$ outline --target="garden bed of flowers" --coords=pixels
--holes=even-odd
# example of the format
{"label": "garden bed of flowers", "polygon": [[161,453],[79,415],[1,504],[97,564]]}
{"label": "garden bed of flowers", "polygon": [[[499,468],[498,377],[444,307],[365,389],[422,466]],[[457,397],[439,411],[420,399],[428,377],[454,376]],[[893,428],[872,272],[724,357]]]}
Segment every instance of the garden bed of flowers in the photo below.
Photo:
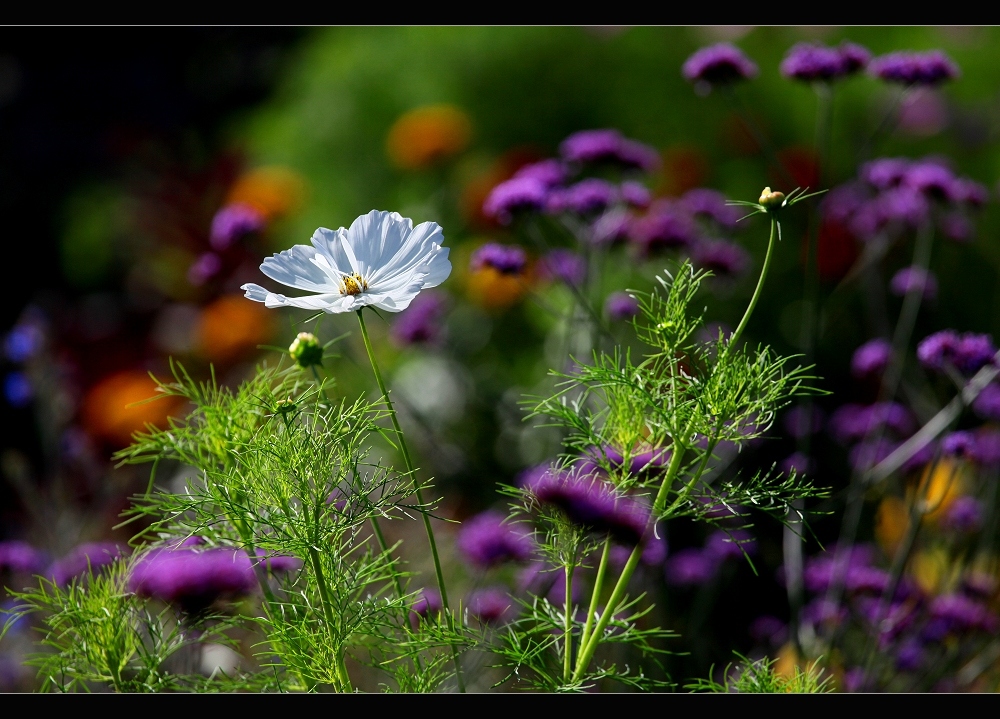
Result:
{"label": "garden bed of flowers", "polygon": [[716,28],[360,28],[316,30],[297,38],[271,96],[235,115],[195,159],[141,159],[66,193],[58,293],[41,286],[3,336],[4,412],[32,438],[0,446],[6,509],[0,529],[0,689],[9,691],[228,692],[994,692],[1000,682],[1000,352],[994,342],[998,252],[995,28]]}

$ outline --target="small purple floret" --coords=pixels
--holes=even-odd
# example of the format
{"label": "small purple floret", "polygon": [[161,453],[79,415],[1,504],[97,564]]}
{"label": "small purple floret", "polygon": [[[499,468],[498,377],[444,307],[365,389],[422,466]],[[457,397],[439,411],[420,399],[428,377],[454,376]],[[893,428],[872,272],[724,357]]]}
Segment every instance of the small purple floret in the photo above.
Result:
{"label": "small purple floret", "polygon": [[698,239],[698,230],[693,220],[687,212],[669,202],[656,202],[651,208],[648,214],[632,222],[632,238],[646,256],[659,250],[692,245]]}
{"label": "small purple floret", "polygon": [[706,188],[695,188],[685,193],[680,199],[680,205],[696,216],[707,217],[727,229],[733,229],[737,227],[738,221],[743,214],[738,207],[726,205],[727,199],[721,192]]}
{"label": "small purple floret", "polygon": [[610,295],[605,302],[605,312],[609,318],[615,321],[620,321],[630,319],[638,315],[639,311],[639,305],[637,300],[628,294],[622,292],[618,292]]}
{"label": "small purple floret", "polygon": [[565,189],[553,191],[549,196],[546,205],[546,210],[551,213],[572,212],[581,215],[594,215],[601,212],[616,203],[619,198],[619,191],[617,187],[603,180],[596,178],[587,178]]}
{"label": "small purple floret", "polygon": [[261,231],[265,225],[265,219],[254,207],[240,203],[225,206],[218,211],[212,221],[210,239],[211,246],[217,250],[224,250],[248,234]]}
{"label": "small purple floret", "polygon": [[982,418],[987,420],[1000,421],[1000,385],[992,383],[984,388],[972,403],[972,407],[975,413]]}
{"label": "small purple floret", "polygon": [[524,486],[542,503],[558,508],[574,523],[590,528],[599,533],[608,533],[616,540],[626,544],[636,545],[640,542],[646,530],[650,513],[648,508],[635,499],[619,495],[610,484],[591,474],[553,469],[528,478]]}
{"label": "small purple floret", "polygon": [[189,283],[195,286],[200,286],[204,284],[217,274],[220,270],[222,266],[221,258],[213,252],[208,252],[201,255],[196,259],[188,269],[187,276]]}
{"label": "small purple floret", "polygon": [[483,209],[484,214],[504,224],[509,224],[517,211],[538,211],[545,207],[549,193],[549,187],[536,177],[516,177],[499,184],[492,189],[484,202]]}
{"label": "small purple floret", "polygon": [[917,349],[918,360],[928,369],[943,370],[948,363],[963,373],[972,374],[992,361],[997,351],[990,335],[970,333],[961,335],[951,330],[944,330],[929,336],[920,342]]}
{"label": "small purple floret", "polygon": [[567,170],[561,162],[555,159],[547,159],[521,167],[514,175],[515,179],[527,178],[536,180],[546,187],[551,188],[560,185],[565,182],[568,176]]}
{"label": "small purple floret", "polygon": [[703,269],[709,270],[718,276],[729,277],[735,277],[744,273],[748,267],[750,262],[749,253],[739,245],[722,240],[702,240],[695,245],[692,252],[692,259],[695,265]]}
{"label": "small purple floret", "polygon": [[542,260],[540,269],[543,275],[552,278],[557,279],[571,286],[579,286],[583,284],[587,270],[586,263],[583,257],[573,251],[565,249],[556,249],[549,252]]}
{"label": "small purple floret", "polygon": [[87,573],[89,568],[95,573],[104,567],[114,562],[122,553],[116,544],[109,542],[94,542],[81,544],[52,564],[48,571],[57,585],[66,585],[73,579]]}
{"label": "small purple floret", "polygon": [[668,583],[675,586],[696,586],[706,584],[716,576],[719,568],[719,559],[700,548],[689,548],[680,551],[667,559],[665,563],[665,576]]}
{"label": "small purple floret", "polygon": [[944,527],[957,533],[966,534],[977,532],[983,527],[984,511],[982,503],[973,497],[963,496],[954,500],[948,508],[942,521]]}
{"label": "small purple floret", "polygon": [[960,71],[956,63],[940,50],[921,53],[913,52],[896,52],[874,58],[868,65],[868,70],[872,75],[885,81],[903,84],[933,85],[960,77]]}
{"label": "small purple floret", "polygon": [[890,287],[893,293],[898,296],[904,296],[912,292],[922,295],[924,299],[929,300],[936,298],[938,289],[937,281],[933,273],[923,268],[916,266],[902,268],[891,278]]}
{"label": "small purple floret", "polygon": [[578,132],[565,139],[560,146],[560,154],[565,161],[573,163],[587,164],[608,163],[649,171],[655,170],[659,165],[659,156],[655,149],[624,137],[615,129],[599,129]]}
{"label": "small purple floret", "polygon": [[417,344],[432,343],[439,339],[442,331],[441,322],[446,306],[445,298],[440,294],[429,290],[418,294],[404,311],[398,314],[391,326],[390,333],[397,344],[405,346]]}
{"label": "small purple floret", "polygon": [[798,43],[789,50],[780,66],[780,71],[785,77],[809,82],[835,80],[857,72],[865,67],[871,58],[871,54],[862,46],[851,43],[844,43],[840,48],[828,47],[811,43]]}
{"label": "small purple floret", "polygon": [[476,250],[472,255],[470,262],[470,268],[474,271],[489,267],[502,274],[515,275],[523,272],[527,263],[527,257],[525,251],[518,246],[510,245],[503,245],[496,243],[487,243]]}
{"label": "small purple floret", "polygon": [[638,182],[632,181],[626,181],[620,186],[619,190],[621,198],[629,205],[636,208],[643,209],[648,207],[652,199],[652,195],[649,189],[644,185]]}
{"label": "small purple floret", "polygon": [[415,628],[419,623],[420,619],[425,618],[440,611],[443,607],[440,593],[437,589],[430,587],[421,588],[419,595],[415,600],[411,608],[410,617],[411,625]]}
{"label": "small purple floret", "polygon": [[41,551],[36,549],[26,542],[17,540],[0,541],[0,573],[5,571],[29,574],[40,573],[45,568],[47,561],[46,555]]}
{"label": "small purple floret", "polygon": [[888,366],[892,356],[892,346],[890,342],[882,338],[875,338],[859,347],[852,356],[851,367],[853,376],[860,378],[875,375],[880,375]]}
{"label": "small purple floret", "polygon": [[739,49],[730,43],[721,43],[699,49],[686,60],[682,68],[682,77],[691,82],[703,82],[712,85],[750,79],[758,75],[758,66]]}
{"label": "small purple floret", "polygon": [[486,624],[498,624],[510,617],[514,609],[514,603],[507,590],[502,587],[490,587],[475,591],[469,596],[467,604],[471,616]]}
{"label": "small purple floret", "polygon": [[486,568],[510,561],[527,561],[535,549],[534,542],[529,534],[506,522],[504,514],[494,511],[486,511],[465,522],[458,534],[456,543],[459,550],[471,563]]}
{"label": "small purple floret", "polygon": [[215,548],[204,550],[186,548],[176,550],[160,549],[152,550],[134,567],[129,577],[129,589],[138,596],[157,599],[177,606],[187,613],[196,613],[206,609],[217,600],[246,595],[253,591],[257,584],[252,564],[245,551],[228,548]]}
{"label": "small purple floret", "polygon": [[975,456],[976,439],[973,433],[966,431],[956,431],[944,436],[941,442],[941,450],[944,455],[965,458],[971,458]]}

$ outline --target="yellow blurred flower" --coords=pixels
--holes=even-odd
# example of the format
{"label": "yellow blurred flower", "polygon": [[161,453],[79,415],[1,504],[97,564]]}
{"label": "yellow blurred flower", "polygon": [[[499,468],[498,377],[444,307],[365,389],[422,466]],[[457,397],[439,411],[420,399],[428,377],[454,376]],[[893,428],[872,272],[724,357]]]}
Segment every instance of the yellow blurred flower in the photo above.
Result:
{"label": "yellow blurred flower", "polygon": [[128,446],[134,433],[146,429],[147,422],[161,428],[166,427],[167,419],[179,410],[184,401],[174,397],[163,397],[150,402],[143,401],[157,396],[157,385],[146,372],[137,369],[117,372],[102,379],[87,392],[82,404],[82,417],[86,428],[91,435],[118,448]]}
{"label": "yellow blurred flower", "polygon": [[251,170],[240,177],[229,191],[225,204],[244,204],[253,207],[268,221],[287,214],[300,206],[305,196],[305,183],[302,177],[291,169],[279,166],[268,166]]}
{"label": "yellow blurred flower", "polygon": [[935,464],[928,466],[924,471],[921,478],[921,485],[923,489],[925,516],[932,521],[937,521],[945,516],[947,511],[956,499],[962,495],[964,487],[964,465],[960,462],[950,459],[942,459]]}
{"label": "yellow blurred flower", "polygon": [[936,548],[916,552],[910,562],[910,574],[921,588],[925,592],[933,594],[943,590],[953,583],[956,577],[952,576],[961,567],[955,563],[951,561],[946,551],[942,548]]}
{"label": "yellow blurred flower", "polygon": [[471,138],[471,123],[467,114],[453,105],[442,104],[420,107],[407,112],[397,119],[390,129],[386,141],[387,152],[392,162],[401,169],[420,169],[430,166],[443,159],[453,156],[466,148]]}
{"label": "yellow blurred flower", "polygon": [[198,323],[197,340],[200,351],[210,361],[221,364],[228,364],[253,352],[259,345],[268,341],[274,335],[273,314],[260,304],[246,300],[241,293],[221,297],[204,308]]}

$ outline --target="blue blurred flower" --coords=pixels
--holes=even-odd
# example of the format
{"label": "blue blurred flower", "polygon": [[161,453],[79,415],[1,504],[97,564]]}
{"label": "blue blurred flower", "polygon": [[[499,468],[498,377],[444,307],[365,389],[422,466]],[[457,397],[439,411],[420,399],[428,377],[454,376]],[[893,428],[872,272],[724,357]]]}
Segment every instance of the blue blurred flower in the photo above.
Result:
{"label": "blue blurred flower", "polygon": [[29,379],[24,372],[14,371],[7,374],[4,380],[4,394],[9,404],[15,407],[23,407],[30,403],[34,395],[34,391]]}

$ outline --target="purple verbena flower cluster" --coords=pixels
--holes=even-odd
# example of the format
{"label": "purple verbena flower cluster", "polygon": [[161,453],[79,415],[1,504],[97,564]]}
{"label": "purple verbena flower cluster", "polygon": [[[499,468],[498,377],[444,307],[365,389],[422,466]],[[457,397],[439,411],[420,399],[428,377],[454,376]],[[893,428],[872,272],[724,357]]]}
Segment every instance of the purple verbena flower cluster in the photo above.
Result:
{"label": "purple verbena flower cluster", "polygon": [[120,548],[112,542],[92,542],[79,545],[51,565],[47,571],[57,585],[66,585],[74,579],[87,574],[88,570],[96,573],[102,568],[111,564],[122,555]]}
{"label": "purple verbena flower cluster", "polygon": [[709,85],[723,84],[755,78],[758,73],[758,66],[738,48],[730,43],[720,43],[699,49],[686,60],[682,67],[682,76],[690,82],[701,83]]}
{"label": "purple verbena flower cluster", "polygon": [[888,366],[892,356],[892,346],[890,342],[882,338],[875,338],[862,345],[854,352],[851,362],[851,370],[854,377],[859,378],[880,375]]}
{"label": "purple verbena flower cluster", "polygon": [[502,274],[509,275],[517,275],[523,273],[527,266],[527,256],[524,250],[518,246],[504,245],[496,243],[487,243],[478,248],[472,255],[469,266],[473,270],[481,270],[485,268],[490,268]]}
{"label": "purple verbena flower cluster", "polygon": [[[967,215],[970,210],[981,207],[988,199],[988,191],[978,183],[957,175],[937,158],[914,160],[899,158],[881,158],[862,165],[856,180],[833,188],[820,204],[824,218],[844,226],[858,239],[867,241],[884,231],[892,232],[920,226],[936,217],[948,237],[964,242],[971,237],[972,227]],[[941,208],[942,212],[931,214],[934,206]]]}
{"label": "purple verbena flower cluster", "polygon": [[257,584],[252,562],[245,552],[236,549],[219,547],[202,550],[187,547],[178,549],[154,549],[144,556],[133,569],[129,577],[128,588],[138,596],[157,599],[175,606],[189,614],[203,611],[220,599],[237,597],[251,593]]}
{"label": "purple verbena flower cluster", "polygon": [[756,552],[756,541],[744,530],[718,530],[710,534],[701,548],[686,548],[667,558],[665,565],[665,576],[668,583],[675,586],[696,586],[705,584],[713,580],[718,574],[722,566],[727,560],[741,558],[744,554],[751,555]]}
{"label": "purple verbena flower cluster", "polygon": [[952,330],[944,330],[926,337],[917,346],[917,358],[924,367],[941,372],[947,366],[951,366],[963,373],[971,374],[993,361],[997,351],[991,336],[986,334],[966,333],[960,335]]}
{"label": "purple verbena flower cluster", "polygon": [[36,574],[43,571],[47,563],[47,557],[44,552],[36,549],[26,542],[16,540],[0,541],[0,573],[7,572],[29,574]]}
{"label": "purple verbena flower cluster", "polygon": [[248,205],[237,203],[224,206],[214,216],[211,224],[210,243],[213,249],[221,251],[226,249],[246,235],[264,230],[265,224],[265,219],[258,210]]}
{"label": "purple verbena flower cluster", "polygon": [[407,309],[397,315],[390,328],[390,335],[396,343],[403,346],[419,344],[432,344],[438,341],[441,337],[443,329],[441,323],[447,304],[444,296],[440,293],[432,291],[424,291],[417,295],[410,304]]}
{"label": "purple verbena flower cluster", "polygon": [[929,86],[958,78],[961,73],[957,64],[943,52],[935,50],[927,52],[895,52],[874,58],[867,66],[870,74],[884,81],[908,85],[920,85]]}
{"label": "purple verbena flower cluster", "polygon": [[912,292],[919,294],[926,300],[932,300],[936,298],[938,290],[937,280],[933,273],[923,268],[916,266],[902,268],[891,278],[890,285],[891,292],[898,296],[904,296]]}
{"label": "purple verbena flower cluster", "polygon": [[623,292],[619,292],[610,294],[605,302],[604,310],[606,315],[613,321],[620,321],[630,319],[639,314],[639,305],[637,300],[633,297]]}
{"label": "purple verbena flower cluster", "polygon": [[638,500],[618,493],[613,486],[595,474],[574,470],[552,468],[527,475],[522,486],[541,504],[558,509],[573,523],[601,534],[608,534],[617,541],[636,546],[642,539],[649,523],[650,509]]}
{"label": "purple verbena flower cluster", "polygon": [[468,561],[477,566],[487,568],[509,561],[528,561],[536,548],[530,533],[506,522],[503,513],[490,510],[482,513],[463,523],[456,542],[458,549]]}
{"label": "purple verbena flower cluster", "polygon": [[798,43],[789,50],[780,66],[781,73],[788,78],[811,82],[818,81],[831,81],[855,74],[866,67],[871,58],[871,54],[865,47],[845,41],[838,47],[828,47],[812,43]]}
{"label": "purple verbena flower cluster", "polygon": [[539,273],[543,278],[558,280],[568,285],[575,286],[582,285],[586,277],[587,268],[584,258],[579,254],[565,248],[558,248],[551,251],[544,256],[539,264]]}
{"label": "purple verbena flower cluster", "polygon": [[470,615],[482,623],[491,625],[505,623],[515,612],[514,602],[506,588],[502,587],[488,587],[472,592],[466,602]]}

